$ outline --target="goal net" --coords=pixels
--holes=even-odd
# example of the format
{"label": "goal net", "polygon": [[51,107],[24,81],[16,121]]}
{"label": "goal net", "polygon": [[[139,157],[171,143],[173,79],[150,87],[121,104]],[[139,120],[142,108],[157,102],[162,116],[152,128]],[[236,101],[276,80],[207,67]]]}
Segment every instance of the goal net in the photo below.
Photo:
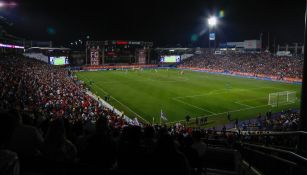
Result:
{"label": "goal net", "polygon": [[271,93],[269,95],[268,105],[270,105],[274,107],[278,106],[279,105],[293,103],[296,101],[296,92],[294,91],[285,91],[281,92]]}

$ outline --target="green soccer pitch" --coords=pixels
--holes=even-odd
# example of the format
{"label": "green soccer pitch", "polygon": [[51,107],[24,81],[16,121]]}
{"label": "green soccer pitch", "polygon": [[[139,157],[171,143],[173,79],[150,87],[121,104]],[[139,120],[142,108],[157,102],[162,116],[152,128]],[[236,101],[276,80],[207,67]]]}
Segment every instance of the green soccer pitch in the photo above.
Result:
{"label": "green soccer pitch", "polygon": [[[145,70],[116,70],[88,72],[76,72],[77,78],[83,81],[89,86],[91,91],[102,98],[107,95],[111,96],[109,103],[124,113],[131,118],[137,117],[141,120],[151,123],[160,123],[161,108],[169,123],[180,121],[184,121],[186,115],[191,116],[191,119],[203,116],[208,116],[208,124],[204,127],[209,127],[228,123],[227,114],[229,111],[232,119],[237,119],[242,120],[257,117],[260,112],[263,116],[269,109],[273,112],[291,108],[299,108],[299,101],[301,93],[301,85],[236,77],[227,75],[211,74],[202,72],[184,71],[184,74],[180,74],[181,70],[173,69],[149,69]],[[293,103],[289,103],[281,104],[275,107],[269,106],[268,103],[269,93],[278,92],[284,91],[296,91],[297,100]]]}

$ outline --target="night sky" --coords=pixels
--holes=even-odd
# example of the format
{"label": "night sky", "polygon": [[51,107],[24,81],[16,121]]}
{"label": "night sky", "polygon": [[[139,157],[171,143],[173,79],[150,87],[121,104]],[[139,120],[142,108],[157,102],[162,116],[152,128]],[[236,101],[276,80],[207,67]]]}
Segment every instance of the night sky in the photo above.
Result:
{"label": "night sky", "polygon": [[6,27],[9,32],[21,37],[28,39],[39,40],[52,40],[58,45],[67,46],[70,42],[80,39],[84,40],[88,34],[91,40],[130,40],[153,41],[156,46],[173,46],[177,44],[184,46],[190,45],[197,46],[206,46],[208,41],[208,28],[206,18],[214,14],[219,15],[222,9],[224,12],[224,17],[219,19],[219,23],[216,29],[217,37],[219,42],[232,41],[242,41],[245,39],[258,39],[261,32],[263,32],[263,40],[267,41],[267,33],[270,32],[271,44],[275,37],[277,43],[303,42],[304,26],[305,0],[184,0],[180,1],[166,0],[141,1],[129,0],[112,0],[99,2],[88,0],[82,2],[78,1],[42,0],[14,0],[18,5],[13,8],[4,8],[0,9],[0,14],[14,23],[12,27]]}

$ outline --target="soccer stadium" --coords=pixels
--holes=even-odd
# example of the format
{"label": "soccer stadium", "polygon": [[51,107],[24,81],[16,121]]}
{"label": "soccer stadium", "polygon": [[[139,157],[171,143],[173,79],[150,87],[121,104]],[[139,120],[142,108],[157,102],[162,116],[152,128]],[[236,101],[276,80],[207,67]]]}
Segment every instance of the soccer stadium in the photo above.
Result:
{"label": "soccer stadium", "polygon": [[201,175],[307,175],[307,123],[306,58],[306,33],[307,1],[301,0],[294,2],[288,0],[274,3],[261,0],[214,1],[172,2],[158,0],[150,3],[138,2],[110,2],[103,5],[88,3],[45,1],[16,1],[0,0],[0,7],[0,140],[0,175],[58,175],[87,174],[128,175],[163,174]]}

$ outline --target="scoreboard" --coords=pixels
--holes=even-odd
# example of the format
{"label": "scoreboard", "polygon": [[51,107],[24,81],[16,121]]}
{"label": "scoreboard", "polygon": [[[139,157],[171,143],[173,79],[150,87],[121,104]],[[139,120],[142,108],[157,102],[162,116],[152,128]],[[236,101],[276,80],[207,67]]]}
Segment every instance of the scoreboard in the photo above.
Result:
{"label": "scoreboard", "polygon": [[153,45],[153,42],[136,41],[114,40],[108,40],[106,41],[87,41],[86,44],[87,48],[86,63],[92,65],[100,65],[105,63],[108,64],[122,63],[135,64],[135,63],[140,64],[145,64],[148,62],[150,49]]}
{"label": "scoreboard", "polygon": [[160,62],[163,63],[176,63],[180,62],[181,58],[180,60],[180,55],[164,55],[163,57],[163,54],[160,58]]}
{"label": "scoreboard", "polygon": [[90,65],[97,65],[101,64],[99,62],[100,59],[99,58],[99,51],[100,51],[99,47],[96,48],[94,47],[90,49]]}

